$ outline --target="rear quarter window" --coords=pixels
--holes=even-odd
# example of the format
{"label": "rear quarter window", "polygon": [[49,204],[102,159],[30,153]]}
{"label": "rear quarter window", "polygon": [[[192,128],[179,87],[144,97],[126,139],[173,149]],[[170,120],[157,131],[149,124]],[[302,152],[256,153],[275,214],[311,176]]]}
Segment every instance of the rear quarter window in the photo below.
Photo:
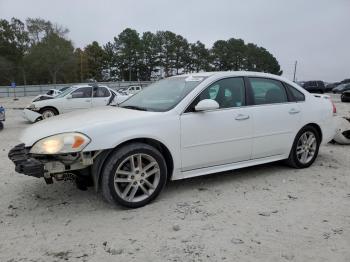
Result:
{"label": "rear quarter window", "polygon": [[300,102],[301,101],[305,101],[305,95],[301,92],[295,88],[288,84],[285,84],[285,85],[288,89],[288,90],[292,95],[294,99],[294,101]]}

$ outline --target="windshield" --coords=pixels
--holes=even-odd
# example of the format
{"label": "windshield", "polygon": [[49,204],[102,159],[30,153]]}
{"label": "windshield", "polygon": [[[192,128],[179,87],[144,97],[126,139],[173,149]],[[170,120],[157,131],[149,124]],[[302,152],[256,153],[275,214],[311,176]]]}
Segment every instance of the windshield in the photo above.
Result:
{"label": "windshield", "polygon": [[346,84],[341,84],[339,85],[338,85],[333,89],[337,90],[341,90],[345,88]]}
{"label": "windshield", "polygon": [[64,87],[58,90],[62,92],[70,88],[69,85],[68,87]]}
{"label": "windshield", "polygon": [[191,77],[177,77],[165,79],[154,83],[150,85],[121,104],[120,107],[149,111],[165,112],[173,108],[189,93],[200,83],[206,78],[202,77]]}
{"label": "windshield", "polygon": [[75,88],[72,87],[70,87],[55,97],[56,98],[61,98],[65,96],[69,93]]}

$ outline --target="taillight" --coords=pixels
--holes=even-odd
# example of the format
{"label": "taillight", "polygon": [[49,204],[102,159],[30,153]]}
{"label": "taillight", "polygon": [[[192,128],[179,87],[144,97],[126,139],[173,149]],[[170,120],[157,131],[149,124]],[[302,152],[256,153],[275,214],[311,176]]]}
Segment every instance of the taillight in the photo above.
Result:
{"label": "taillight", "polygon": [[335,105],[333,101],[331,100],[332,105],[333,109],[333,114],[336,114],[337,112],[336,106]]}

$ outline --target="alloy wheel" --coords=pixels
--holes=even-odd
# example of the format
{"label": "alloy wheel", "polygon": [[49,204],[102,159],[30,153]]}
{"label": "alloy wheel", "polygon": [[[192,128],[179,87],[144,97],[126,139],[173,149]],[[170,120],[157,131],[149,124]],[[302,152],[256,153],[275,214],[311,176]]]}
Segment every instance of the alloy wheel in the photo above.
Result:
{"label": "alloy wheel", "polygon": [[160,180],[160,169],[158,164],[156,160],[151,156],[147,154],[142,153],[138,153],[127,157],[118,166],[114,176],[114,186],[115,190],[119,197],[125,201],[132,202],[139,202],[148,198],[154,192],[158,185]]}
{"label": "alloy wheel", "polygon": [[53,112],[50,110],[45,110],[42,114],[42,118],[45,119],[55,116],[54,112]]}
{"label": "alloy wheel", "polygon": [[308,164],[313,158],[315,154],[317,147],[317,141],[316,137],[313,132],[308,131],[304,133],[300,136],[300,137],[297,144],[296,153],[298,160],[303,164]]}

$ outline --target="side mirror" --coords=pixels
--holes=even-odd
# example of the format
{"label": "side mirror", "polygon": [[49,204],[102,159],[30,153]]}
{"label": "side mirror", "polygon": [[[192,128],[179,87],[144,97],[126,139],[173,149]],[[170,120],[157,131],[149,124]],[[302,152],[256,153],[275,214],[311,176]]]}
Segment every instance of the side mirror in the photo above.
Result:
{"label": "side mirror", "polygon": [[72,99],[73,98],[71,94],[68,94],[66,97],[66,99]]}
{"label": "side mirror", "polygon": [[201,100],[195,107],[196,112],[197,111],[201,111],[214,110],[219,108],[219,104],[214,100],[210,99],[203,99],[205,100]]}

